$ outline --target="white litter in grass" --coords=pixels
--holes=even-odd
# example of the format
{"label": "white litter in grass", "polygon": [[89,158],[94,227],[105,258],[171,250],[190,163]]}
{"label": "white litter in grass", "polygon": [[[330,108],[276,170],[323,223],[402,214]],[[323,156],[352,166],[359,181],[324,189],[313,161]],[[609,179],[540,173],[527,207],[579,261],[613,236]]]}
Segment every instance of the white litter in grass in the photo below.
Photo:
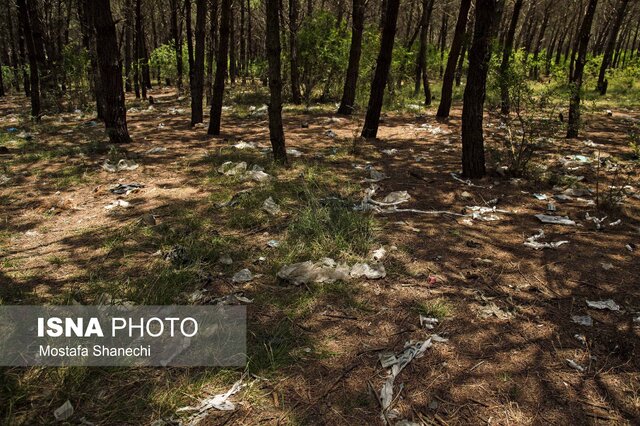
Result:
{"label": "white litter in grass", "polygon": [[253,276],[250,270],[245,268],[239,271],[235,274],[234,274],[232,278],[232,282],[237,283],[243,283],[251,281],[253,278]]}
{"label": "white litter in grass", "polygon": [[593,319],[588,315],[581,316],[579,315],[573,315],[571,318],[574,323],[585,326],[589,326],[589,327],[593,325]]}
{"label": "white litter in grass", "polygon": [[545,236],[544,230],[538,230],[538,234],[532,236],[528,238],[524,243],[525,246],[533,248],[537,250],[550,248],[548,249],[555,249],[564,244],[570,243],[565,240],[554,242],[548,242],[544,243],[537,241]]}
{"label": "white litter in grass", "polygon": [[492,214],[497,212],[502,213],[510,213],[504,210],[500,210],[495,207],[475,206],[467,206],[466,208],[471,211],[471,215],[470,215],[473,220],[488,221],[496,221],[501,219],[498,215]]}
{"label": "white litter in grass", "polygon": [[376,261],[380,261],[384,258],[386,254],[386,249],[383,247],[381,247],[373,251],[371,258]]}
{"label": "white litter in grass", "polygon": [[585,215],[585,220],[590,221],[592,221],[596,226],[597,231],[602,229],[602,225],[605,220],[608,216],[605,216],[600,219],[596,217],[592,216],[590,216],[588,212]]}
{"label": "white litter in grass", "polygon": [[241,141],[231,146],[233,146],[236,149],[242,150],[247,149],[254,149],[257,147],[255,143],[251,142],[247,142]]}
{"label": "white litter in grass", "polygon": [[434,329],[435,327],[439,322],[440,321],[436,318],[423,316],[424,315],[420,315],[419,318],[420,326],[430,330]]}
{"label": "white litter in grass", "polygon": [[263,171],[257,170],[251,170],[247,172],[246,172],[244,176],[246,179],[251,180],[258,182],[264,182],[270,180],[272,177],[268,174]]}
{"label": "white litter in grass", "polygon": [[394,148],[392,149],[388,149],[382,150],[382,154],[383,153],[387,155],[393,155],[397,153],[398,151],[398,150]]}
{"label": "white litter in grass", "polygon": [[612,263],[602,262],[601,265],[602,269],[604,269],[606,271],[611,270],[613,268],[613,264]]}
{"label": "white litter in grass", "polygon": [[144,152],[147,154],[147,155],[160,153],[168,151],[167,150],[167,148],[163,147],[154,147]]}
{"label": "white litter in grass", "polygon": [[131,171],[137,169],[139,166],[132,160],[121,159],[114,165],[110,160],[106,160],[102,167],[105,170],[110,172]]}
{"label": "white litter in grass", "polygon": [[246,297],[244,295],[241,291],[212,299],[210,303],[214,305],[230,305],[249,304],[253,303],[253,300]]}
{"label": "white litter in grass", "polygon": [[104,207],[104,208],[108,210],[112,210],[118,208],[129,208],[133,206],[127,201],[118,199],[113,201],[109,204]]}
{"label": "white litter in grass", "polygon": [[533,197],[539,200],[547,200],[548,198],[548,196],[544,194],[533,193]]}
{"label": "white litter in grass", "polygon": [[579,341],[582,345],[586,346],[587,344],[586,336],[582,334],[574,334],[574,338]]}
{"label": "white litter in grass", "polygon": [[411,197],[407,191],[397,191],[389,193],[385,196],[382,202],[387,205],[397,205],[408,201]]}
{"label": "white litter in grass", "polygon": [[292,148],[287,148],[286,151],[287,155],[289,155],[296,158],[300,157],[304,154],[302,152],[296,149]]}
{"label": "white litter in grass", "polygon": [[595,301],[591,301],[587,300],[586,303],[588,307],[601,310],[605,310],[618,311],[620,310],[620,306],[615,303],[612,299],[606,299],[608,300]]}
{"label": "white litter in grass", "polygon": [[345,263],[336,263],[332,258],[324,258],[316,262],[308,261],[285,265],[278,271],[277,277],[295,285],[299,285],[311,283],[331,283],[340,280],[344,281],[354,278],[365,277],[369,279],[377,279],[386,277],[386,272],[382,264],[375,264],[371,265],[364,263],[357,263],[351,267]]}
{"label": "white litter in grass", "polygon": [[365,166],[365,170],[369,171],[370,177],[363,180],[366,182],[373,182],[371,183],[379,182],[383,180],[388,179],[388,176],[383,173],[376,170],[372,167],[372,166],[369,165]]}
{"label": "white litter in grass", "polygon": [[57,422],[58,421],[63,421],[69,418],[73,415],[74,411],[74,409],[72,405],[68,399],[66,402],[59,407],[54,411],[54,416]]}
{"label": "white litter in grass", "polygon": [[220,166],[217,170],[220,173],[229,176],[239,175],[247,171],[247,163],[245,162],[234,163],[230,161],[227,161]]}
{"label": "white litter in grass", "polygon": [[272,215],[276,215],[280,213],[281,211],[280,206],[275,202],[271,196],[264,201],[263,206],[263,210]]}
{"label": "white litter in grass", "polygon": [[267,241],[267,246],[272,248],[276,248],[280,246],[280,241],[274,239],[270,239],[272,240]]}
{"label": "white litter in grass", "polygon": [[566,359],[567,364],[572,368],[580,372],[584,372],[585,370],[585,368],[581,366],[574,361],[570,359]]}
{"label": "white litter in grass", "polygon": [[566,216],[560,217],[562,216],[554,216],[542,214],[538,214],[534,216],[543,223],[562,225],[574,226],[576,225],[575,221],[571,220]]}
{"label": "white litter in grass", "polygon": [[179,408],[176,412],[181,412],[196,411],[188,418],[187,425],[196,425],[207,416],[207,411],[214,409],[224,411],[230,411],[235,410],[235,404],[229,400],[230,397],[240,391],[243,386],[242,383],[242,378],[233,384],[233,385],[227,392],[215,395],[209,398],[202,400],[198,406],[187,406]]}
{"label": "white litter in grass", "polygon": [[231,265],[233,262],[232,258],[228,255],[222,255],[218,260],[219,263],[225,265]]}
{"label": "white litter in grass", "polygon": [[445,343],[449,341],[449,339],[438,335],[439,334],[433,334],[432,336],[431,334],[431,339],[433,342],[440,343]]}
{"label": "white litter in grass", "polygon": [[332,138],[338,137],[337,136],[337,134],[332,130],[326,130],[324,134],[329,137]]}

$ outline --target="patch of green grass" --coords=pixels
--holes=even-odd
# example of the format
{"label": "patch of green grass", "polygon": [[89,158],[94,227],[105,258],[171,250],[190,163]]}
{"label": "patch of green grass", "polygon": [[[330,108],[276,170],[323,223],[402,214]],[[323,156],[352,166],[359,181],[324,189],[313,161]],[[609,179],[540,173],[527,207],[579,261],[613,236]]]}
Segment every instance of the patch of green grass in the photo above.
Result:
{"label": "patch of green grass", "polygon": [[426,302],[421,302],[417,304],[416,308],[419,313],[425,316],[439,319],[443,319],[452,315],[453,309],[451,305],[445,300],[441,298],[437,298]]}
{"label": "patch of green grass", "polygon": [[46,260],[50,265],[55,266],[60,266],[64,264],[65,263],[65,259],[59,256],[55,255],[51,256],[49,256]]}

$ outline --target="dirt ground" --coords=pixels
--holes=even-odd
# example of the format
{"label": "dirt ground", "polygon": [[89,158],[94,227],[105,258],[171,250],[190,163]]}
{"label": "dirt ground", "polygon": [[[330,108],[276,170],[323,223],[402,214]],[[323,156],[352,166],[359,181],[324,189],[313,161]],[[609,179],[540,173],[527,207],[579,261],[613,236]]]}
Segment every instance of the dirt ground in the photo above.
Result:
{"label": "dirt ground", "polygon": [[[178,303],[181,294],[203,288],[216,296],[241,291],[254,302],[248,305],[250,360],[244,389],[232,397],[236,411],[210,411],[202,424],[383,424],[377,395],[388,373],[378,360],[384,351],[400,352],[408,341],[423,341],[434,333],[449,340],[435,343],[397,376],[389,419],[393,425],[404,419],[421,424],[639,424],[640,400],[640,304],[640,185],[626,135],[640,115],[630,110],[592,111],[579,140],[556,139],[536,157],[547,177],[512,179],[494,172],[484,180],[467,184],[451,177],[460,170],[460,108],[454,108],[449,123],[437,123],[431,110],[422,115],[387,113],[376,141],[358,141],[357,155],[350,152],[362,118],[336,118],[325,108],[309,113],[285,107],[286,146],[303,152],[286,171],[272,167],[258,149],[231,149],[239,140],[269,147],[267,119],[260,114],[223,110],[223,138],[207,138],[206,128],[189,129],[188,101],[167,90],[155,90],[153,110],[141,104],[128,114],[132,143],[115,151],[105,146],[102,127],[76,112],[47,117],[37,127],[26,122],[27,100],[12,98],[0,102],[0,127],[8,153],[0,154],[2,180],[0,200],[0,297],[3,304],[96,303],[104,294],[141,303]],[[469,206],[497,206],[497,220],[485,221],[455,215],[410,213],[374,214],[374,248],[386,247],[386,278],[296,287],[277,280],[267,239],[283,239],[298,210],[284,200],[282,217],[263,221],[265,216],[238,217],[247,211],[213,207],[243,188],[255,191],[261,184],[230,179],[214,171],[226,160],[261,164],[281,182],[296,182],[317,173],[319,183],[337,195],[357,199],[369,185],[363,165],[369,163],[390,178],[379,182],[378,198],[392,191],[408,191],[412,199],[398,208],[469,213]],[[228,389],[243,371],[207,369],[3,368],[3,416],[12,424],[50,423],[53,410],[69,399],[76,409],[70,424],[171,424],[177,408]],[[170,270],[157,254],[168,242],[185,241],[202,252],[199,268],[209,275],[204,281],[193,280],[193,269]],[[546,212],[548,202],[577,223],[573,226],[543,224],[533,216]],[[112,173],[101,168],[106,158],[122,154],[140,165],[136,170]],[[620,204],[600,213],[591,202],[618,194],[608,186],[629,186]],[[490,148],[505,135],[498,116],[486,115],[486,137]],[[569,241],[555,249],[536,250],[522,243],[543,228],[545,235],[540,242]],[[116,183],[143,183],[140,191],[118,197],[108,190]],[[244,285],[231,282],[231,275],[246,266],[256,277]],[[618,311],[588,308],[586,301],[614,300]],[[554,201],[552,196],[574,188],[594,191],[572,196],[570,201]],[[420,327],[420,314],[440,319],[433,331]],[[225,267],[214,260],[227,249],[235,263]],[[592,327],[571,321],[573,315],[591,315]],[[129,208],[104,208],[119,197],[133,205]],[[605,219],[601,230],[584,214]],[[563,165],[559,158],[584,155],[589,162],[574,158]],[[140,223],[145,214],[155,215],[155,224]],[[621,160],[617,165],[604,160],[612,155]],[[534,193],[548,195],[546,201],[535,198]],[[584,371],[573,368],[567,360],[577,363]],[[147,153],[158,146],[167,151]]]}

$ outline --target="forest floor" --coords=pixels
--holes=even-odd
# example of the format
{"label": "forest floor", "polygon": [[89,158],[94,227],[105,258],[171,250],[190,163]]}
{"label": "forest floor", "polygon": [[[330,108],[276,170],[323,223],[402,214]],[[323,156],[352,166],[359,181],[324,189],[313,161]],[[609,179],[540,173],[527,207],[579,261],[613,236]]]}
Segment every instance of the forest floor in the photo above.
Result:
{"label": "forest floor", "polygon": [[[45,117],[39,125],[30,124],[26,99],[10,98],[0,104],[0,144],[9,150],[0,155],[0,299],[2,304],[91,304],[124,299],[139,304],[206,303],[207,297],[241,292],[248,300],[248,375],[242,370],[206,368],[3,368],[0,398],[3,414],[10,425],[52,423],[54,410],[68,399],[75,408],[71,424],[168,424],[188,416],[175,410],[226,390],[243,375],[245,387],[232,397],[236,411],[209,411],[203,424],[383,424],[378,394],[389,371],[380,364],[381,353],[402,351],[407,341],[421,342],[435,334],[443,338],[407,365],[395,380],[393,404],[387,415],[392,424],[405,419],[424,424],[635,424],[640,416],[640,183],[627,136],[640,115],[630,109],[592,110],[579,140],[556,139],[536,155],[540,176],[514,180],[496,173],[470,185],[453,178],[460,168],[460,109],[456,106],[448,123],[436,123],[433,113],[386,113],[377,141],[357,141],[357,155],[352,149],[362,118],[336,118],[330,105],[305,111],[290,106],[284,109],[286,145],[301,152],[287,169],[275,167],[262,150],[270,147],[264,111],[240,105],[223,110],[223,138],[207,138],[206,128],[189,129],[189,101],[168,90],[155,90],[153,108],[128,98],[131,144],[113,149],[104,142],[103,127],[79,112]],[[277,279],[276,272],[285,264],[328,257],[347,262],[365,261],[379,247],[385,248],[385,278],[296,286]],[[373,198],[379,200],[392,191],[407,191],[411,198],[399,209],[444,210],[465,215],[398,212],[387,214],[355,211],[369,185],[367,163],[387,176]],[[225,161],[261,165],[272,180],[258,182],[216,172]],[[577,223],[571,226],[542,224],[534,215],[546,213],[548,203]],[[497,147],[505,132],[498,116],[486,115],[487,146]],[[539,242],[569,241],[555,249],[536,250],[523,244],[541,228],[546,234]],[[105,161],[127,158],[139,166],[133,171],[109,172],[102,167]],[[145,185],[127,196],[109,192],[116,183]],[[611,299],[620,310],[593,309],[585,302]],[[499,211],[472,218],[470,206],[494,207]],[[233,275],[246,267],[254,278],[244,283],[232,282]],[[262,208],[270,195],[282,210],[273,216]],[[421,326],[420,315],[440,320],[432,331]],[[576,315],[592,317],[591,327],[573,322]],[[179,263],[157,254],[181,251]],[[598,189],[598,203],[610,205],[605,213],[593,206]],[[585,215],[605,219],[600,230]],[[243,189],[235,204],[219,207]],[[104,208],[118,199],[128,202],[111,209]],[[234,148],[241,140],[257,147]],[[227,255],[234,261],[229,265],[218,262]],[[569,195],[565,201],[553,200],[557,194]]]}

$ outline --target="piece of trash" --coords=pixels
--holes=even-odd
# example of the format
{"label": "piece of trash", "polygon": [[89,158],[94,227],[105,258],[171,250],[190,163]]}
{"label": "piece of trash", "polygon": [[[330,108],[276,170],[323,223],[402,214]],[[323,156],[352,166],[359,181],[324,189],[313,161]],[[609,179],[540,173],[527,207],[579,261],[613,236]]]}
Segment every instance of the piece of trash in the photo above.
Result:
{"label": "piece of trash", "polygon": [[613,264],[609,263],[602,262],[601,265],[602,269],[604,269],[606,271],[611,270],[613,268]]}
{"label": "piece of trash", "polygon": [[324,134],[329,137],[332,138],[334,138],[338,135],[332,130],[326,130]]}
{"label": "piece of trash", "polygon": [[271,196],[264,201],[263,206],[263,210],[272,215],[276,215],[280,213],[281,211],[280,206],[275,202]]}
{"label": "piece of trash", "polygon": [[499,319],[509,319],[513,315],[509,312],[505,311],[498,307],[495,303],[492,302],[480,309],[480,314],[483,319],[489,318],[493,316],[497,317]]}
{"label": "piece of trash", "polygon": [[218,394],[206,399],[202,400],[198,406],[187,406],[177,409],[177,412],[195,411],[195,413],[189,417],[187,424],[191,425],[195,425],[199,424],[201,420],[205,418],[208,410],[215,409],[225,411],[230,411],[235,410],[235,404],[229,400],[230,397],[240,391],[242,387],[242,378],[233,384],[233,386],[228,391],[222,394]]}
{"label": "piece of trash", "polygon": [[139,189],[144,188],[144,185],[137,183],[131,183],[129,184],[118,184],[111,188],[110,191],[111,193],[119,195],[129,195],[130,193],[137,192]]}
{"label": "piece of trash", "polygon": [[432,317],[428,317],[421,315],[419,317],[420,326],[430,330],[434,329],[435,327],[439,322],[440,321],[436,318]]}
{"label": "piece of trash", "polygon": [[509,213],[503,210],[499,210],[495,207],[475,206],[468,206],[465,208],[471,211],[470,215],[473,220],[488,221],[495,221],[500,220],[500,217],[492,213],[500,212],[503,213]]}
{"label": "piece of trash", "polygon": [[398,361],[397,357],[396,356],[393,352],[383,352],[379,354],[379,360],[383,368],[388,368],[397,363]]}
{"label": "piece of trash", "polygon": [[373,182],[371,183],[379,182],[389,178],[385,174],[376,170],[371,166],[370,165],[365,167],[365,170],[368,170],[370,174],[370,177],[365,179],[365,182]]}
{"label": "piece of trash", "polygon": [[350,276],[354,278],[359,278],[363,276],[368,279],[376,279],[383,278],[387,275],[383,264],[377,263],[370,265],[366,263],[355,263],[350,272]]}
{"label": "piece of trash", "polygon": [[386,253],[386,249],[384,247],[380,247],[379,249],[374,250],[371,256],[372,259],[376,261],[380,261],[381,260],[385,257]]}
{"label": "piece of trash", "polygon": [[114,165],[110,160],[106,160],[102,167],[105,170],[110,172],[131,171],[137,169],[139,166],[132,160],[121,159]]}
{"label": "piece of trash", "polygon": [[540,243],[542,242],[537,241],[545,236],[544,230],[539,230],[537,234],[530,237],[524,242],[525,246],[533,248],[537,250],[549,248],[550,249],[555,249],[564,244],[570,243],[564,239],[563,241]]}
{"label": "piece of trash", "polygon": [[572,200],[572,197],[562,194],[555,194],[557,195],[553,195],[553,198],[561,202],[567,202]]}
{"label": "piece of trash", "polygon": [[230,305],[249,304],[253,303],[253,300],[245,297],[243,292],[238,292],[220,297],[215,298],[210,301],[211,304],[216,305]]}
{"label": "piece of trash", "polygon": [[395,205],[403,203],[408,201],[411,197],[407,191],[396,191],[390,193],[385,196],[382,202],[388,205]]}
{"label": "piece of trash", "polygon": [[534,193],[533,196],[534,197],[539,200],[547,200],[548,198],[548,196],[544,194],[542,194]]}
{"label": "piece of trash", "polygon": [[471,199],[474,197],[469,192],[465,191],[463,191],[460,195],[461,198],[466,199]]}
{"label": "piece of trash", "polygon": [[574,361],[570,359],[566,359],[567,364],[572,368],[580,372],[584,372],[585,370],[585,368],[581,366]]}
{"label": "piece of trash", "polygon": [[247,142],[241,141],[231,146],[237,149],[241,150],[248,149],[254,149],[256,148],[256,144],[252,142]]}
{"label": "piece of trash", "polygon": [[267,181],[271,179],[271,176],[263,171],[257,170],[250,170],[245,173],[244,177],[247,179],[252,180],[258,182],[262,182]]}
{"label": "piece of trash", "polygon": [[243,283],[251,281],[253,278],[253,276],[250,270],[245,268],[239,271],[235,274],[234,274],[232,278],[232,282],[237,283]]}
{"label": "piece of trash", "polygon": [[241,174],[247,171],[247,163],[245,162],[234,163],[230,161],[227,161],[220,166],[217,170],[220,173],[228,176],[232,176]]}
{"label": "piece of trash", "polygon": [[591,301],[587,300],[586,303],[588,307],[601,310],[605,310],[618,311],[620,310],[620,306],[615,303],[612,299],[606,299],[608,300],[595,301]]}
{"label": "piece of trash", "polygon": [[287,148],[286,151],[287,155],[289,155],[296,158],[300,157],[304,154],[302,152],[296,149],[292,148]]}
{"label": "piece of trash", "polygon": [[57,421],[63,421],[69,418],[73,415],[74,411],[74,409],[72,405],[68,399],[66,402],[59,407],[54,411],[54,416]]}
{"label": "piece of trash", "polygon": [[596,225],[596,229],[599,230],[603,229],[602,228],[602,224],[605,220],[608,217],[606,216],[605,216],[600,219],[599,218],[590,216],[588,212],[585,215],[585,220],[590,221],[591,221]]}
{"label": "piece of trash", "polygon": [[571,318],[574,323],[585,326],[589,326],[589,327],[593,325],[593,319],[588,315],[580,316],[582,315],[573,315]]}
{"label": "piece of trash", "polygon": [[382,150],[382,154],[383,153],[387,155],[393,155],[397,153],[398,151],[398,150],[394,148],[392,149],[388,149]]}
{"label": "piece of trash", "polygon": [[571,220],[566,216],[562,217],[558,216],[553,216],[542,214],[538,214],[534,216],[542,222],[545,223],[561,225],[567,225],[572,226],[576,225],[575,221]]}
{"label": "piece of trash", "polygon": [[373,267],[367,264],[358,263],[351,267],[345,263],[336,263],[332,258],[324,258],[317,262],[307,261],[283,266],[277,273],[278,278],[282,279],[296,285],[312,283],[332,283],[339,280],[347,281],[351,278],[359,278],[363,276],[370,279],[376,279],[385,277],[386,273],[382,264],[374,264]]}
{"label": "piece of trash", "polygon": [[631,243],[627,244],[626,243],[625,247],[629,252],[633,252],[635,249],[635,244]]}
{"label": "piece of trash", "polygon": [[167,148],[163,147],[155,147],[145,151],[145,154],[149,155],[154,154],[165,152],[167,151]]}
{"label": "piece of trash", "polygon": [[225,265],[231,265],[233,262],[232,258],[228,255],[222,255],[218,260],[219,263]]}
{"label": "piece of trash", "polygon": [[435,334],[431,335],[431,340],[434,342],[441,343],[445,343],[449,341],[449,339],[438,335],[439,334]]}
{"label": "piece of trash", "polygon": [[166,260],[178,265],[186,264],[189,260],[186,249],[183,245],[176,244],[167,252],[163,254],[165,259]]}
{"label": "piece of trash", "polygon": [[552,203],[548,203],[546,209],[549,212],[555,212],[557,210],[555,205]]}
{"label": "piece of trash", "polygon": [[574,337],[577,340],[583,345],[586,346],[587,344],[586,336],[582,334],[575,334]]}
{"label": "piece of trash", "polygon": [[280,246],[280,242],[278,240],[270,239],[272,240],[267,241],[267,246],[272,248],[276,248]]}
{"label": "piece of trash", "polygon": [[132,207],[131,203],[125,200],[118,199],[113,201],[109,204],[104,207],[104,208],[108,210],[112,210],[119,207],[122,208],[128,208]]}

